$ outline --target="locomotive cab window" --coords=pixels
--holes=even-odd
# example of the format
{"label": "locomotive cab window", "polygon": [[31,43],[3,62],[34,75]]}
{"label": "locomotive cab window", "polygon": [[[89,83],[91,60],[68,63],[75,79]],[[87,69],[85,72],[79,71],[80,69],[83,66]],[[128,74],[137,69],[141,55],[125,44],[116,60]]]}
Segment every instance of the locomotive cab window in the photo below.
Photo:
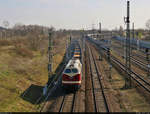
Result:
{"label": "locomotive cab window", "polygon": [[75,69],[72,69],[73,74],[74,73],[78,73],[78,70],[74,68]]}
{"label": "locomotive cab window", "polygon": [[67,69],[66,68],[65,73],[71,73],[71,69]]}

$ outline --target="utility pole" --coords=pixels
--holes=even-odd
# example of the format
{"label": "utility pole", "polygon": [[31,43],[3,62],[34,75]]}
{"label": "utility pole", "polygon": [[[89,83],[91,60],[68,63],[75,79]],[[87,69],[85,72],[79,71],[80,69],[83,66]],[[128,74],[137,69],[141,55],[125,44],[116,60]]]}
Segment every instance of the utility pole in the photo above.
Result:
{"label": "utility pole", "polygon": [[66,63],[67,65],[68,57],[68,40],[67,38],[66,47]]}
{"label": "utility pole", "polygon": [[137,50],[140,50],[140,44],[139,39],[140,41],[139,36],[139,32],[137,32]]}
{"label": "utility pole", "polygon": [[93,38],[94,38],[95,26],[94,28],[95,24],[92,24],[92,28]]}
{"label": "utility pole", "polygon": [[[81,56],[82,59],[84,54],[84,44],[85,36],[85,32],[83,28],[81,39],[82,37],[81,41],[82,39],[82,44],[81,48],[82,46],[81,51],[82,53]],[[81,62],[83,62],[83,59],[82,60]]]}
{"label": "utility pole", "polygon": [[149,49],[147,47],[146,49],[145,52],[146,50],[146,55],[147,65],[148,71],[147,72],[147,76],[150,77],[150,64],[149,53]]}
{"label": "utility pole", "polygon": [[130,88],[131,86],[131,65],[130,56],[131,52],[130,47],[130,3],[131,2],[127,1],[127,16],[125,22],[127,25],[127,26],[126,30],[127,28],[126,33],[126,71],[128,75],[125,79],[125,88]]}
{"label": "utility pole", "polygon": [[71,58],[72,54],[71,48],[71,44],[72,36],[70,34],[70,38],[69,41],[70,39],[69,44],[70,42],[69,47],[69,51],[68,49],[69,54],[69,58]]}
{"label": "utility pole", "polygon": [[[131,41],[132,46],[133,46],[134,45],[132,44],[135,37],[134,27],[134,23],[132,23],[132,43]],[[133,47],[132,48],[131,46],[131,55],[132,53]]]}
{"label": "utility pole", "polygon": [[111,62],[110,59],[111,61],[110,56],[110,48],[107,48],[107,54],[108,62],[111,63]]}
{"label": "utility pole", "polygon": [[85,40],[86,34],[84,30],[83,35],[83,55],[85,51]]}
{"label": "utility pole", "polygon": [[113,78],[111,76],[112,65],[111,62],[111,57],[110,48],[108,48],[107,51],[108,58],[109,66],[109,79]]}
{"label": "utility pole", "polygon": [[44,88],[43,89],[43,95],[45,96],[49,87],[51,83],[52,78],[53,80],[52,73],[53,68],[52,70],[53,66],[52,68],[53,63],[52,65],[53,61],[53,51],[52,53],[53,47],[52,34],[52,33],[50,30],[48,33],[49,36],[48,37],[49,42],[48,47],[48,81]]}
{"label": "utility pole", "polygon": [[70,34],[70,45],[71,43],[72,38]]}
{"label": "utility pole", "polygon": [[133,36],[131,37],[135,38],[135,34],[134,27],[134,23],[132,23],[132,34]]}
{"label": "utility pole", "polygon": [[101,33],[101,21],[99,24],[99,33]]}
{"label": "utility pole", "polygon": [[[49,31],[49,41],[48,54],[49,59],[48,60],[48,76],[50,80],[52,76],[53,66],[53,46],[52,33],[53,32]],[[48,80],[48,82],[49,82],[49,81]],[[49,84],[48,83],[48,85],[49,85]]]}
{"label": "utility pole", "polygon": [[99,24],[99,30],[100,40],[101,38],[101,31],[102,33],[101,28],[101,21]]}

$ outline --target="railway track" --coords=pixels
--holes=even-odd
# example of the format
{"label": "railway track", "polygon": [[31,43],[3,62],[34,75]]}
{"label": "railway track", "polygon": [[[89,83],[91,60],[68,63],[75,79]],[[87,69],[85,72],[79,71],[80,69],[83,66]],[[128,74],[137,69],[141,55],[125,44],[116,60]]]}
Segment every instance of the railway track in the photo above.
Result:
{"label": "railway track", "polygon": [[[148,70],[147,64],[145,59],[144,58],[143,60],[144,56],[134,53],[132,53],[131,58],[131,62],[136,65],[140,68],[145,71],[149,71]],[[119,49],[113,46],[113,50],[119,55],[122,57],[124,57],[124,54],[122,49]]]}
{"label": "railway track", "polygon": [[104,93],[104,89],[100,78],[101,77],[98,70],[95,60],[95,59],[92,52],[90,48],[88,46],[89,55],[90,69],[92,84],[92,88],[93,96],[94,104],[95,112],[109,112],[109,110],[106,98]]}
{"label": "railway track", "polygon": [[[42,112],[44,107],[45,107],[45,106],[47,102],[46,103],[47,99],[48,101],[49,95],[50,97],[57,88],[58,87],[61,80],[62,71],[64,70],[64,65],[58,73],[58,75],[60,75],[57,80],[52,80],[51,84],[49,85],[48,89],[50,89],[45,97],[43,102],[44,102],[42,106],[40,106],[40,112]],[[36,102],[38,102],[42,99],[40,98],[41,99]]]}
{"label": "railway track", "polygon": [[[139,85],[146,91],[149,93],[150,93],[150,83],[141,76],[135,72],[131,70],[131,78]],[[121,69],[126,73],[129,75],[126,71],[126,66],[122,63],[115,57],[112,55],[111,56],[111,61],[117,65],[118,65],[120,69]],[[100,49],[103,50],[103,54],[107,57],[107,53],[106,55],[107,52],[106,51],[108,50],[104,49]],[[100,46],[99,48],[101,48]]]}
{"label": "railway track", "polygon": [[[134,59],[139,59],[139,61],[142,60],[141,62],[144,64],[147,64],[146,53],[140,50],[140,51],[133,52],[133,50],[131,54],[133,58],[134,57],[136,58]],[[121,42],[117,42],[117,44],[115,43],[116,44],[112,44],[112,46],[114,49],[115,50],[119,50],[119,52],[120,52],[124,51],[122,49],[124,48],[120,45],[123,45],[119,43]]]}
{"label": "railway track", "polygon": [[57,78],[56,85],[52,87],[45,99],[44,98],[44,103],[40,111],[41,112],[75,112],[77,107],[75,106],[76,104],[76,99],[79,99],[75,97],[79,95],[79,93],[75,91],[71,91],[73,92],[64,89],[61,83],[62,77],[62,73],[64,69],[64,67],[59,73],[59,78]]}
{"label": "railway track", "polygon": [[133,54],[132,52],[132,55],[139,58],[139,59],[143,59],[144,61],[142,62],[146,62],[146,56],[144,55],[139,54],[134,52]]}
{"label": "railway track", "polygon": [[60,112],[74,112],[74,107],[76,95],[76,92],[75,92],[73,93],[72,93],[68,95],[64,95],[62,101],[59,111]]}
{"label": "railway track", "polygon": [[[136,81],[140,86],[141,84],[142,89],[143,88],[150,93],[150,83],[148,82],[139,75],[136,73],[132,71],[131,72],[131,78]],[[111,60],[117,64],[122,70],[126,72],[126,68],[124,64],[123,64],[113,56],[111,57],[112,59]],[[127,74],[128,74],[128,73],[127,72]]]}

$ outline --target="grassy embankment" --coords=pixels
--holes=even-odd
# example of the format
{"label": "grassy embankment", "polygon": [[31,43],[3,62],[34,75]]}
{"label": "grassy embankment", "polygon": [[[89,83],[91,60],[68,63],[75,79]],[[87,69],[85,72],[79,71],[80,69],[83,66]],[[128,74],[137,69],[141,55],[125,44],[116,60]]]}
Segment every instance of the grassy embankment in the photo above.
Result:
{"label": "grassy embankment", "polygon": [[[44,86],[48,79],[47,64],[48,61],[47,52],[48,41],[46,39],[40,41],[40,45],[42,45],[41,47],[35,50],[32,49],[30,42],[26,38],[22,38],[22,41],[21,39],[11,40],[0,40],[0,111],[4,112],[7,111],[12,111],[10,112],[17,111],[28,111],[26,112],[32,111],[36,111],[35,105],[28,101],[21,98],[21,94],[27,90],[32,84],[37,86],[42,87]],[[62,60],[65,52],[65,47],[64,49],[65,43],[65,37],[56,39],[57,45],[54,50],[54,52],[59,49],[59,51],[54,57],[54,68],[53,70],[55,71],[59,64]]]}

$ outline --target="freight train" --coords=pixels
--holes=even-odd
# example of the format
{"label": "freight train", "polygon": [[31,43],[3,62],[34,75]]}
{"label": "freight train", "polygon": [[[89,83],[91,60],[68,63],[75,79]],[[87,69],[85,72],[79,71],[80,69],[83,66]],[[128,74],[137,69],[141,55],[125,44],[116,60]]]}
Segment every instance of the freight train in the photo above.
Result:
{"label": "freight train", "polygon": [[82,75],[82,70],[81,55],[81,50],[79,46],[76,46],[74,49],[73,57],[70,59],[63,72],[62,79],[62,85],[64,89],[77,90],[81,87]]}
{"label": "freight train", "polygon": [[81,59],[81,52],[80,48],[76,47],[74,51],[73,58],[80,59]]}

